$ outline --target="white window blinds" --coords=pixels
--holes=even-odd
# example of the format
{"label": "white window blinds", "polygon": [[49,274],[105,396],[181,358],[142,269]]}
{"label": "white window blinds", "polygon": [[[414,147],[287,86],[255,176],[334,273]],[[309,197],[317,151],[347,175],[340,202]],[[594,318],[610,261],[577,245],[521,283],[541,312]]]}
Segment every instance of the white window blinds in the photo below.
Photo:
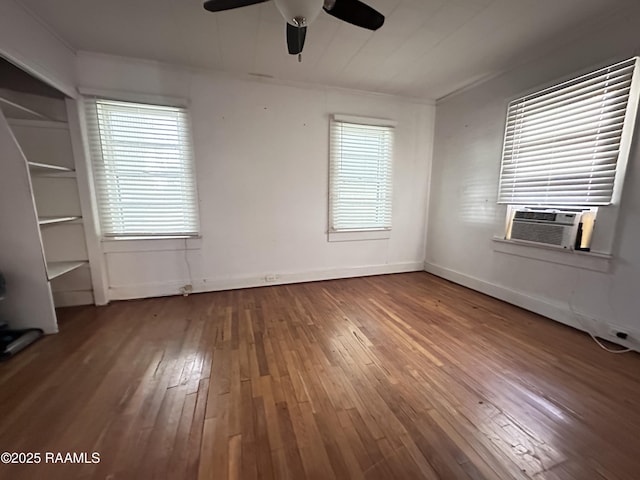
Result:
{"label": "white window blinds", "polygon": [[628,107],[636,57],[511,102],[508,111],[501,171],[498,203],[529,205],[571,205],[575,206],[606,205],[611,203],[626,115]]}
{"label": "white window blinds", "polygon": [[107,237],[154,236],[179,236],[196,235],[198,231],[197,203],[188,116],[184,108],[143,104],[99,99],[87,100],[87,124],[92,153],[95,184],[102,234]]}
{"label": "white window blinds", "polygon": [[349,117],[336,116],[332,118],[330,126],[330,231],[336,232],[347,231],[390,230],[392,214],[392,186],[393,122],[368,119],[354,121]]}

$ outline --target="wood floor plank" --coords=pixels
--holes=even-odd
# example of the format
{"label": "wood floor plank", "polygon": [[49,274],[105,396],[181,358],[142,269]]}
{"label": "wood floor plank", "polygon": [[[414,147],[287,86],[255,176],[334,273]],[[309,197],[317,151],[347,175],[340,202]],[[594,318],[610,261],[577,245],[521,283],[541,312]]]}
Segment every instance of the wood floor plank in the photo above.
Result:
{"label": "wood floor plank", "polygon": [[558,480],[638,480],[640,469],[640,411],[636,405],[640,394],[640,355],[611,355],[598,348],[586,334],[422,272],[119,302],[103,307],[78,307],[60,310],[61,334],[46,337],[0,367],[0,452],[99,452],[101,462],[18,465],[0,464],[0,479],[231,479],[254,480],[309,479]]}

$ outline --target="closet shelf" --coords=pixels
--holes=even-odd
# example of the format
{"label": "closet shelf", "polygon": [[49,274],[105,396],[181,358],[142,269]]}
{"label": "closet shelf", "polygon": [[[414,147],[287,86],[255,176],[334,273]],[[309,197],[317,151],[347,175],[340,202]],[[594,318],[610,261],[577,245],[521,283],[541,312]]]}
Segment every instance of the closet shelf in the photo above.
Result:
{"label": "closet shelf", "polygon": [[86,261],[65,261],[63,262],[47,262],[48,279],[53,281],[53,279],[76,269],[89,263]]}
{"label": "closet shelf", "polygon": [[34,162],[28,162],[29,168],[32,175],[37,176],[75,176],[75,171],[70,168],[62,166],[50,164]]}
{"label": "closet shelf", "polygon": [[54,217],[39,217],[38,222],[40,226],[47,225],[69,222],[80,219],[80,216],[58,216]]}
{"label": "closet shelf", "polygon": [[48,120],[47,117],[31,109],[4,97],[0,96],[0,108],[8,119],[29,120]]}
{"label": "closet shelf", "polygon": [[38,128],[59,129],[68,130],[69,126],[68,122],[60,120],[40,119],[27,119],[7,118],[9,125],[13,127],[33,127]]}

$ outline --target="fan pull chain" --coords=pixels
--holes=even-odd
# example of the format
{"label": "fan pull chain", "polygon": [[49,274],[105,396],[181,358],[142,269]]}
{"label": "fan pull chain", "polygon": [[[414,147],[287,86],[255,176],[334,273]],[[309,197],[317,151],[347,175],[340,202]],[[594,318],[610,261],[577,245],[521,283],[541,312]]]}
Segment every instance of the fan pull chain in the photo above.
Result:
{"label": "fan pull chain", "polygon": [[295,17],[294,21],[295,20],[298,28],[297,32],[298,38],[298,62],[301,63],[302,61],[302,55],[301,57],[302,47],[303,38],[302,35],[302,28],[305,24],[306,22],[305,18]]}

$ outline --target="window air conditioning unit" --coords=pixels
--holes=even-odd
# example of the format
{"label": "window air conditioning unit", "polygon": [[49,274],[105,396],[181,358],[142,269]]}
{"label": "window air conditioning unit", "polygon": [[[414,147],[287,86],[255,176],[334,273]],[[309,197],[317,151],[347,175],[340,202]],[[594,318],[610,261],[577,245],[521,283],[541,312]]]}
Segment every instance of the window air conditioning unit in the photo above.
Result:
{"label": "window air conditioning unit", "polygon": [[518,241],[528,242],[569,249],[573,249],[575,244],[581,213],[577,212],[573,212],[549,210],[538,210],[520,209],[515,211],[511,224],[509,234],[507,239]]}

